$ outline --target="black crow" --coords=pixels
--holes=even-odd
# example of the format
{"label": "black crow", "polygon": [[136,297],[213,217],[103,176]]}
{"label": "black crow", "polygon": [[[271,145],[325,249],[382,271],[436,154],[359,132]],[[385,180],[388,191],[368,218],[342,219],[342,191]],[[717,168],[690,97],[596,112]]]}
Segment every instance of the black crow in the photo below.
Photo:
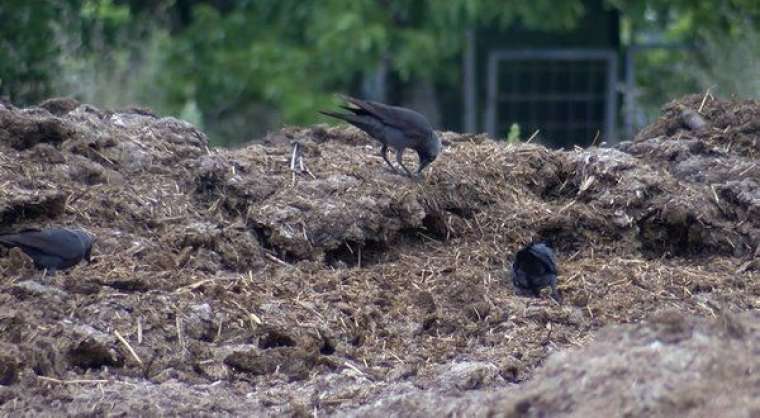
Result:
{"label": "black crow", "polygon": [[522,290],[529,290],[536,296],[540,295],[540,290],[548,286],[552,288],[552,295],[559,303],[560,299],[557,287],[557,263],[549,241],[539,241],[531,244],[518,251],[515,255],[514,261],[512,267],[512,280],[515,287]]}
{"label": "black crow", "polygon": [[47,274],[52,275],[59,269],[63,270],[74,266],[84,259],[89,262],[94,237],[79,229],[55,228],[41,230],[37,229],[28,229],[17,233],[5,234],[0,234],[0,244],[9,248],[18,247],[25,253],[33,259],[35,267],[41,270],[47,270]]}
{"label": "black crow", "polygon": [[343,105],[342,108],[353,113],[342,113],[321,111],[322,114],[343,120],[361,129],[382,144],[381,155],[394,172],[399,173],[387,158],[388,146],[393,147],[396,151],[396,160],[410,178],[414,175],[404,165],[402,159],[403,153],[406,148],[410,148],[416,151],[419,157],[419,166],[416,174],[420,175],[421,171],[436,159],[442,148],[441,142],[428,121],[422,114],[406,108],[386,105],[378,102],[368,101],[342,96],[351,106]]}

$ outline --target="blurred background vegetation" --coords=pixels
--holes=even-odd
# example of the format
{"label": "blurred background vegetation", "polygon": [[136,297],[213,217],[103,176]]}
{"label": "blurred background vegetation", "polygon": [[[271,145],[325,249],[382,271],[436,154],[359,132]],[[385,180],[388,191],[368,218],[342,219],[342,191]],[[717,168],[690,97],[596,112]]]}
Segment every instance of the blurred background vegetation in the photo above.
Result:
{"label": "blurred background vegetation", "polygon": [[[0,4],[0,95],[18,105],[32,105],[47,97],[65,95],[103,107],[146,106],[159,113],[187,119],[206,130],[217,145],[230,145],[254,139],[284,124],[307,124],[324,121],[315,110],[333,105],[336,92],[370,95],[395,103],[432,102],[461,91],[463,49],[467,29],[520,27],[542,31],[561,40],[566,31],[577,30],[589,8],[585,0],[416,0],[3,0]],[[642,42],[684,46],[646,50],[637,56],[636,85],[642,120],[650,118],[663,103],[682,94],[710,89],[714,94],[754,97],[760,96],[760,67],[756,64],[760,51],[760,2],[753,0],[601,0],[604,8],[618,13],[621,49]],[[442,109],[435,123],[440,128],[461,129],[461,121],[447,122],[459,110]],[[583,28],[593,34],[594,28]]]}

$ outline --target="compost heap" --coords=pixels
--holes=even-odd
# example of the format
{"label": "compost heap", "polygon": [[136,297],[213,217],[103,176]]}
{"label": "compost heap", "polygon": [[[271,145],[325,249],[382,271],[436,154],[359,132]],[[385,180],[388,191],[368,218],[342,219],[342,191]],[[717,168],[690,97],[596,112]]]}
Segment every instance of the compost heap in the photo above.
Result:
{"label": "compost heap", "polygon": [[[0,104],[0,232],[55,225],[81,226],[97,236],[92,263],[44,278],[20,251],[0,249],[0,414],[110,415],[403,416],[411,415],[606,416],[619,412],[649,416],[730,414],[758,410],[760,332],[754,312],[760,305],[760,187],[760,104],[694,96],[666,105],[663,116],[634,140],[612,147],[554,151],[535,144],[508,145],[483,136],[443,132],[444,151],[419,181],[395,175],[386,168],[376,143],[350,127],[287,128],[236,150],[209,149],[205,134],[182,120],[158,117],[145,109],[105,111],[67,99],[51,99],[32,109]],[[507,274],[513,252],[539,237],[553,239],[558,255],[563,303],[516,293]]]}

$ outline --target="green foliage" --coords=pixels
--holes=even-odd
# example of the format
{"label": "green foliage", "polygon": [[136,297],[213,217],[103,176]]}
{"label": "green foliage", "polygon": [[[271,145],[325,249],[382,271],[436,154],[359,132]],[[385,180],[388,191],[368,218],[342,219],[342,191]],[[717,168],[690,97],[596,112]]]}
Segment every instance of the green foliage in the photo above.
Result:
{"label": "green foliage", "polygon": [[131,16],[129,7],[126,5],[115,5],[112,0],[83,0],[81,6],[81,10],[80,14],[83,19],[93,21],[100,21],[109,26],[116,27],[128,23]]}
{"label": "green foliage", "polygon": [[388,59],[391,71],[403,81],[423,79],[446,83],[456,79],[449,74],[459,69],[446,67],[446,62],[459,54],[463,46],[463,31],[469,26],[487,22],[509,25],[517,20],[536,28],[570,28],[583,11],[582,0],[564,1],[560,5],[550,0],[537,0],[529,4],[519,1],[455,0],[446,2],[398,0],[283,0],[273,1],[244,2],[224,14],[205,3],[195,7],[193,23],[176,39],[171,52],[171,66],[175,71],[170,95],[174,107],[193,100],[207,117],[216,117],[224,109],[245,107],[252,102],[259,102],[280,110],[280,118],[287,123],[310,124],[318,120],[317,110],[334,103],[334,92],[346,92],[361,75],[375,70],[383,59]]}
{"label": "green foliage", "polygon": [[650,49],[641,51],[636,55],[637,102],[641,109],[641,119],[638,123],[639,127],[645,126],[648,122],[653,120],[660,114],[662,105],[676,98],[693,93],[700,89],[699,85],[692,75],[694,70],[693,50]]}
{"label": "green foliage", "polygon": [[[20,104],[30,104],[52,94],[69,94],[101,106],[117,107],[135,103],[146,105],[162,113],[181,114],[204,126],[218,144],[245,141],[283,123],[305,124],[323,121],[315,110],[336,105],[335,92],[349,93],[385,62],[393,79],[407,85],[422,82],[459,89],[459,56],[463,47],[465,29],[496,25],[504,28],[517,23],[527,28],[559,31],[573,28],[584,14],[586,0],[444,0],[34,0],[5,0],[0,3],[0,93]],[[758,55],[757,22],[760,17],[760,3],[755,0],[606,0],[607,5],[623,11],[623,41],[631,43],[648,39],[705,44],[696,61],[673,51],[656,51],[639,56],[639,83],[649,87],[641,100],[658,106],[667,98],[701,87],[716,85],[729,91],[755,96],[754,57]],[[519,138],[519,127],[513,126],[507,139]]]}
{"label": "green foliage", "polygon": [[514,123],[511,124],[506,140],[508,144],[512,144],[520,142],[521,132],[519,125],[520,124]]}
{"label": "green foliage", "polygon": [[739,35],[748,22],[752,27],[757,26],[757,21],[760,16],[760,2],[753,0],[651,0],[641,1],[619,0],[606,0],[609,4],[621,10],[624,15],[631,20],[641,36],[650,36],[654,33],[658,33],[666,40],[675,41],[691,40],[695,38],[701,38],[709,34],[727,34],[733,36]]}
{"label": "green foliage", "polygon": [[[516,0],[452,0],[444,2],[431,0],[319,0],[197,1],[167,0],[148,2],[137,0],[42,0],[33,3],[19,0],[7,0],[0,5],[0,21],[13,23],[0,26],[4,41],[0,43],[0,91],[22,105],[34,102],[52,94],[68,94],[98,105],[116,107],[137,102],[166,113],[198,115],[223,143],[242,141],[250,128],[260,133],[278,123],[312,123],[318,120],[316,110],[335,104],[334,92],[349,92],[364,75],[374,71],[385,60],[392,74],[403,82],[423,80],[452,85],[458,80],[458,66],[450,65],[462,48],[464,29],[483,24],[507,26],[517,22],[538,29],[570,29],[583,13],[583,0],[535,0],[529,3]],[[187,4],[194,4],[190,24],[176,27],[170,32],[162,25]]]}
{"label": "green foliage", "polygon": [[652,41],[687,46],[691,49],[654,49],[639,53],[636,63],[639,103],[643,108],[643,120],[653,120],[662,104],[682,95],[710,89],[714,93],[756,98],[760,97],[760,80],[756,74],[757,57],[760,53],[760,32],[757,25],[760,20],[760,3],[755,0],[651,0],[645,1],[607,0],[611,4],[621,9],[633,35],[626,38],[629,43],[646,43]]}
{"label": "green foliage", "polygon": [[3,0],[0,4],[0,95],[6,95],[15,101],[24,101],[44,96],[50,93],[50,76],[56,72],[55,62],[58,51],[55,45],[50,40],[54,37],[49,23],[57,14],[57,3],[53,1],[30,2],[26,0]]}
{"label": "green foliage", "polygon": [[685,69],[685,74],[698,83],[701,90],[709,89],[713,92],[725,97],[730,96],[755,99],[760,98],[760,74],[758,70],[760,66],[760,29],[744,24],[738,24],[731,33],[712,33],[705,36],[704,46],[700,49],[700,54],[691,60],[692,64]]}

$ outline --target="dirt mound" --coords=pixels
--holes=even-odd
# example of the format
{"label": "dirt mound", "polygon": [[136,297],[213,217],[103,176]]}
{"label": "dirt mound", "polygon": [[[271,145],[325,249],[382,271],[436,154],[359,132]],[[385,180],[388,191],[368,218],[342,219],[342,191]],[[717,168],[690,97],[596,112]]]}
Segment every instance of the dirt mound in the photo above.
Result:
{"label": "dirt mound", "polygon": [[[760,236],[760,154],[760,102],[754,101],[731,102],[719,100],[708,96],[689,96],[680,101],[673,102],[664,107],[664,115],[651,126],[640,133],[633,142],[622,144],[621,149],[652,165],[664,168],[671,176],[694,192],[702,195],[703,205],[693,205],[697,210],[686,209],[679,217],[692,225],[684,229],[685,222],[669,222],[681,229],[681,235],[695,235],[708,239],[713,250],[742,256],[756,251]],[[686,120],[700,120],[696,125]]]}
{"label": "dirt mound", "polygon": [[[757,176],[747,151],[750,130],[725,152],[706,153],[718,141],[710,129],[722,129],[710,115],[743,114],[747,104],[709,100],[704,104],[698,134],[685,123],[657,130],[682,114],[670,112],[649,130],[653,135],[615,149],[552,151],[533,144],[506,145],[482,136],[441,133],[446,149],[421,180],[412,180],[389,173],[376,145],[353,127],[286,128],[257,143],[233,150],[209,150],[204,134],[185,122],[137,109],[112,112],[58,98],[30,110],[0,105],[0,231],[47,225],[78,225],[98,235],[92,262],[51,278],[42,278],[18,252],[0,253],[0,345],[6,347],[0,365],[0,411],[5,413],[66,411],[127,414],[136,407],[148,414],[303,414],[349,411],[382,397],[436,388],[447,396],[511,386],[529,379],[550,353],[588,344],[599,327],[639,321],[663,305],[697,317],[759,307],[760,284],[756,283],[758,228]],[[514,293],[505,270],[515,249],[538,237],[551,238],[558,249],[563,305]],[[735,176],[715,174],[717,167],[730,163],[747,165]],[[298,143],[304,162],[291,169],[294,143]],[[678,105],[694,108],[693,97]]]}
{"label": "dirt mound", "polygon": [[408,388],[405,393],[385,393],[366,406],[350,411],[342,411],[336,416],[367,417],[442,416],[495,417],[605,417],[616,416],[689,417],[718,416],[730,417],[753,416],[760,413],[760,402],[756,396],[760,383],[752,371],[760,356],[758,317],[757,313],[738,316],[723,313],[717,320],[699,320],[684,317],[679,311],[665,310],[655,314],[646,323],[606,328],[599,332],[595,341],[582,349],[563,351],[551,356],[526,384],[520,387],[493,391],[473,390],[455,397],[441,389],[431,390]]}

